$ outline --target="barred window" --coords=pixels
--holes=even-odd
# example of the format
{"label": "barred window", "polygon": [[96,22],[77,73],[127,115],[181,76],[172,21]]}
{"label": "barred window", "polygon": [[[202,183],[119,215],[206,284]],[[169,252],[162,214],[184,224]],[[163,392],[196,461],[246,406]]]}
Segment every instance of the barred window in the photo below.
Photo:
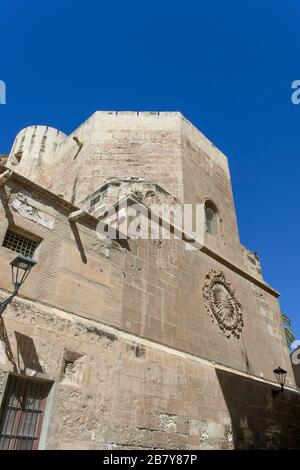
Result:
{"label": "barred window", "polygon": [[100,200],[100,195],[98,195],[98,196],[92,199],[90,205],[91,207],[97,204]]}
{"label": "barred window", "polygon": [[108,194],[108,189],[107,191],[108,185],[109,184],[105,184],[104,186],[92,194],[90,202],[90,206],[91,208],[95,206],[98,202],[103,201],[103,200]]}
{"label": "barred window", "polygon": [[25,256],[32,257],[36,248],[39,243],[39,241],[24,235],[15,231],[11,229],[8,229],[3,242],[3,246],[9,249]]}
{"label": "barred window", "polygon": [[1,408],[0,419],[0,450],[36,450],[38,447],[46,400],[52,383],[35,379],[29,379],[18,376],[9,375],[4,400]]}

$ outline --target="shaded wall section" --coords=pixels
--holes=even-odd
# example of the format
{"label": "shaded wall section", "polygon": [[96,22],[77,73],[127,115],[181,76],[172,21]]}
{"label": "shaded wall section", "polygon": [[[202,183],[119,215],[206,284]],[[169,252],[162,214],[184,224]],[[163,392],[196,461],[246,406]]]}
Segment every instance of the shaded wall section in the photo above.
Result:
{"label": "shaded wall section", "polygon": [[216,370],[217,375],[231,419],[233,439],[233,447],[236,449],[273,449],[288,448],[292,449],[300,448],[300,395],[299,393],[286,390],[282,393],[278,393],[278,388],[269,384],[266,384],[246,378],[221,370]]}

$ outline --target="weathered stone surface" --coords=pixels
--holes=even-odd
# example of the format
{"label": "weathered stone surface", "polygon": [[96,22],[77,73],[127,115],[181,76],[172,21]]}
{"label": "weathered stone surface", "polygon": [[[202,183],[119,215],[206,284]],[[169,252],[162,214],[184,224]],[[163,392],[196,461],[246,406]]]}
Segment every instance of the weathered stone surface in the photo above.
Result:
{"label": "weathered stone surface", "polygon": [[[1,246],[8,227],[14,227],[41,240],[33,256],[38,263],[15,299],[0,319],[0,398],[4,396],[7,374],[11,372],[46,379],[53,383],[48,400],[40,447],[51,449],[133,449],[210,449],[299,447],[300,401],[297,393],[282,325],[277,293],[263,281],[258,257],[240,244],[226,157],[178,113],[99,113],[95,114],[72,135],[67,136],[51,128],[33,127],[21,131],[15,142],[8,163],[9,167],[28,178],[13,173],[0,189],[0,299],[5,298],[11,289],[11,274],[7,267],[17,253]],[[89,204],[89,197],[107,181],[106,196],[111,203],[129,191],[144,202],[193,203],[213,200],[219,213],[217,238],[207,234],[203,251],[187,251],[182,240],[100,240],[95,231],[97,220],[86,212],[77,220],[70,221],[68,216]],[[285,393],[273,398],[273,370],[279,364],[288,371]],[[225,291],[202,293],[208,275],[212,271],[224,279]],[[236,313],[238,324],[233,335],[230,322],[225,316]],[[213,307],[215,322],[205,307],[208,297]],[[84,146],[78,147],[74,135]]]}

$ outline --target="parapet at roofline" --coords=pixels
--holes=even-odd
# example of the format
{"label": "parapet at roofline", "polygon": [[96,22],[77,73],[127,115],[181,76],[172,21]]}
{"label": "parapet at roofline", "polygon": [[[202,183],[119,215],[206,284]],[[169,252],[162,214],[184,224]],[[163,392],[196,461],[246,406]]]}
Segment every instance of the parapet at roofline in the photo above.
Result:
{"label": "parapet at roofline", "polygon": [[75,135],[79,132],[81,128],[88,124],[92,119],[98,115],[116,117],[144,117],[156,119],[163,118],[168,118],[171,120],[177,119],[182,121],[186,126],[190,128],[191,132],[196,138],[200,136],[202,138],[205,145],[206,149],[223,158],[227,161],[227,156],[217,147],[211,142],[209,138],[204,135],[194,124],[179,111],[119,111],[117,110],[113,111],[109,110],[105,111],[100,110],[96,111],[90,116],[73,131],[66,137],[71,137]]}
{"label": "parapet at roofline", "polygon": [[161,117],[170,117],[177,118],[181,117],[186,120],[180,111],[134,111],[102,110],[97,110],[91,115],[68,135],[67,137],[70,137],[74,135],[83,127],[89,123],[96,115],[111,116],[111,117],[115,116],[126,117],[124,116],[139,117],[137,116],[146,117],[154,117],[152,118]]}
{"label": "parapet at roofline", "polygon": [[[29,187],[34,191],[49,199],[64,209],[70,212],[74,212],[82,209],[72,203],[42,187],[21,175],[13,171],[0,163],[0,175],[5,171],[9,170],[11,173],[10,179],[21,185]],[[251,282],[257,285],[277,298],[281,295],[266,283],[261,281],[220,255],[216,253],[206,246],[203,246],[201,251],[212,257],[219,262]],[[97,218],[88,213],[85,213],[81,220],[89,223],[95,229],[99,221]]]}
{"label": "parapet at roofline", "polygon": [[[147,124],[151,125],[152,121],[158,123],[160,119],[163,129],[165,124],[168,128],[172,128],[173,124],[183,135],[187,134],[188,138],[200,145],[203,151],[218,163],[229,176],[228,160],[225,154],[190,121],[180,111],[96,111],[82,123],[73,131],[67,135],[62,131],[51,126],[41,125],[30,125],[20,130],[17,134],[10,151],[10,156],[12,156],[16,149],[16,144],[19,147],[23,145],[18,137],[29,134],[27,141],[31,142],[29,137],[37,131],[41,134],[46,133],[50,133],[51,137],[50,144],[54,142],[58,150],[63,145],[68,143],[79,136],[82,143],[85,143],[82,140],[86,126],[93,125],[93,121],[97,121],[98,116],[101,124],[101,119],[109,123],[111,119],[117,122],[124,120],[124,128],[126,128],[126,118],[132,125],[136,121],[138,126],[138,119],[146,119]],[[156,123],[153,127],[157,127]],[[39,150],[37,145],[36,149]]]}

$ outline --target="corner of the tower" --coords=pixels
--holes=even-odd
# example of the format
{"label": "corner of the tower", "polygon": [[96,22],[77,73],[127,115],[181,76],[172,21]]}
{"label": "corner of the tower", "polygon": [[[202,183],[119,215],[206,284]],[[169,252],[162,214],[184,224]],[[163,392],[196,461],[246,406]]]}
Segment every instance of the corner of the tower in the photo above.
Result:
{"label": "corner of the tower", "polygon": [[66,137],[64,133],[57,129],[47,126],[38,125],[34,126],[30,126],[23,129],[17,134],[9,155],[7,162],[8,167],[28,178],[36,181],[42,179],[42,175],[51,164],[54,157],[57,152],[59,145],[63,142]]}
{"label": "corner of the tower", "polygon": [[216,164],[220,166],[225,172],[230,179],[230,174],[227,156],[211,141],[190,121],[182,114],[178,113],[180,117],[181,128],[182,136],[182,141],[188,141],[190,145],[196,148],[200,148],[207,156],[211,161],[212,164]]}

